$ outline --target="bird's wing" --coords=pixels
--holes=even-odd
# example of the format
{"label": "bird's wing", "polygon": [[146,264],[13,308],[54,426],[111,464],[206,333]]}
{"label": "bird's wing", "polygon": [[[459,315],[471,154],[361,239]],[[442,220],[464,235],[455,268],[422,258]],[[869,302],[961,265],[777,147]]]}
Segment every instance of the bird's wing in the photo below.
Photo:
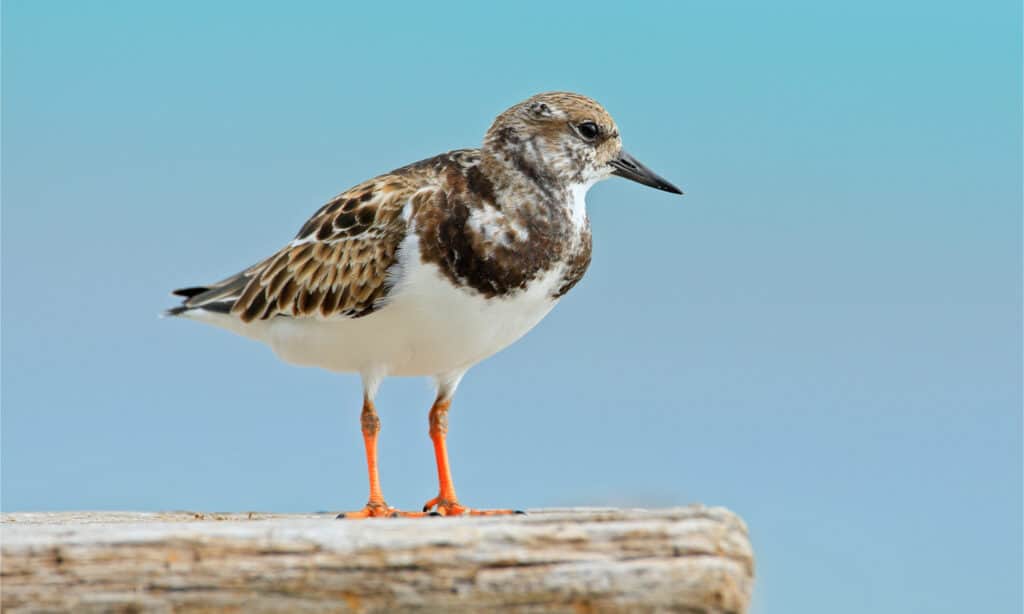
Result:
{"label": "bird's wing", "polygon": [[326,204],[309,219],[291,243],[269,258],[237,274],[209,287],[185,288],[174,292],[186,298],[182,305],[168,312],[174,315],[196,308],[231,314],[247,322],[279,316],[298,317],[357,317],[369,314],[385,302],[392,285],[387,271],[396,263],[398,248],[408,229],[408,220],[402,209],[415,197],[429,198],[432,189],[392,173],[353,187]]}

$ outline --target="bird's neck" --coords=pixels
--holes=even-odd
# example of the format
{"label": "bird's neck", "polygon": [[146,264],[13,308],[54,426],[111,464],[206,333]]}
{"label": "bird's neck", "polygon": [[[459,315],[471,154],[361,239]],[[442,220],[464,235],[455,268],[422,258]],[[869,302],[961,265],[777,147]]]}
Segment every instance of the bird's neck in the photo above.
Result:
{"label": "bird's neck", "polygon": [[573,186],[557,173],[553,171],[539,148],[527,146],[509,147],[497,149],[484,148],[481,152],[480,170],[494,185],[498,206],[504,210],[513,209],[529,209],[531,214],[550,214],[568,207],[573,197]]}

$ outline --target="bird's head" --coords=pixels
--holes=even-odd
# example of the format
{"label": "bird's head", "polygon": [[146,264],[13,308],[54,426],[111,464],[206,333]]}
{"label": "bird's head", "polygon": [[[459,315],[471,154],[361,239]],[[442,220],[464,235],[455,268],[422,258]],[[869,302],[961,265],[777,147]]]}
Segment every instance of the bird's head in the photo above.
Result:
{"label": "bird's head", "polygon": [[599,103],[582,95],[565,92],[550,92],[536,95],[508,109],[496,118],[484,139],[484,153],[517,170],[547,189],[589,186],[612,175],[616,175],[665,191],[682,194],[681,190],[643,165],[623,150],[618,128],[612,118]]}

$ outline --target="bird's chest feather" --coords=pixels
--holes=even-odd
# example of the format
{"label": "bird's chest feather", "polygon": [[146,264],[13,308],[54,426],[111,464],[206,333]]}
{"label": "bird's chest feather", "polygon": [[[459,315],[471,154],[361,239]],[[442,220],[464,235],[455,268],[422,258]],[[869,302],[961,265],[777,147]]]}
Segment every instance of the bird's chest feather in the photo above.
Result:
{"label": "bird's chest feather", "polygon": [[561,207],[539,206],[532,209],[516,210],[504,209],[491,203],[468,203],[455,199],[445,203],[443,216],[417,218],[415,228],[419,241],[419,252],[423,263],[433,265],[454,285],[487,298],[503,297],[511,300],[528,290],[531,296],[543,289],[547,298],[558,299],[581,278],[590,262],[591,238],[589,225],[582,202]]}

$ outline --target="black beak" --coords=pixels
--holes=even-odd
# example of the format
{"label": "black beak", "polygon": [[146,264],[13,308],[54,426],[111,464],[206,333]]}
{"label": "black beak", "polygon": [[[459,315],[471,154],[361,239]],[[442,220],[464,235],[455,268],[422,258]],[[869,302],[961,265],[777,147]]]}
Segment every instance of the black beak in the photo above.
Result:
{"label": "black beak", "polygon": [[676,194],[684,194],[681,190],[646,167],[622,149],[617,158],[613,159],[610,163],[614,169],[612,174],[623,177],[654,188]]}

